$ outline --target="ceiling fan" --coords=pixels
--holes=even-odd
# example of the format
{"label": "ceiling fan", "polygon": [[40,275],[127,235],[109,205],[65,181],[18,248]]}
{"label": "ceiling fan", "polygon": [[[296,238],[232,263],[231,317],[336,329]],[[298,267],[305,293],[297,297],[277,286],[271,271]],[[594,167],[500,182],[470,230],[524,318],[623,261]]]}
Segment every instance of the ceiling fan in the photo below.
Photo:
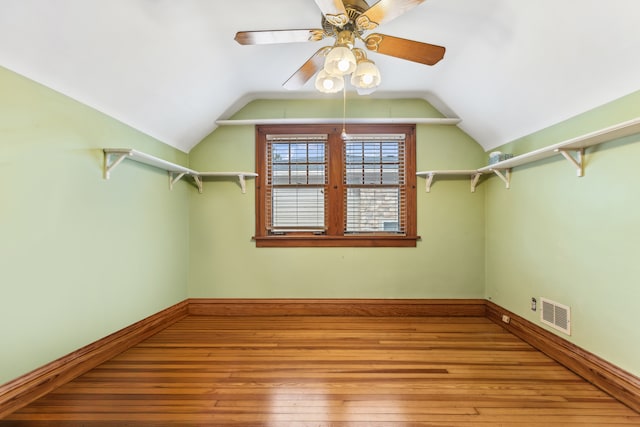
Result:
{"label": "ceiling fan", "polygon": [[356,40],[360,40],[368,50],[382,54],[427,65],[434,65],[443,58],[445,51],[444,47],[377,33],[364,34],[397,17],[425,1],[423,0],[380,0],[370,7],[365,0],[314,0],[322,12],[321,28],[317,29],[242,31],[236,33],[235,40],[242,45],[321,41],[326,38],[335,38],[334,46],[323,46],[311,56],[283,85],[287,89],[299,89],[317,73],[316,88],[323,92],[336,92],[344,88],[344,77],[351,74],[351,82],[361,94],[371,93],[380,84],[380,74],[373,62],[368,59],[364,50],[355,47]]}

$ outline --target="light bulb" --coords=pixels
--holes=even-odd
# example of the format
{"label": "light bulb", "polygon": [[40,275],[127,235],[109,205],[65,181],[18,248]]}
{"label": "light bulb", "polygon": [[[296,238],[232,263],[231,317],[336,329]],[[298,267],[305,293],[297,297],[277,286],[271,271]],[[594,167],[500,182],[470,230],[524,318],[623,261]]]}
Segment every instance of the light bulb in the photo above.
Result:
{"label": "light bulb", "polygon": [[330,90],[334,87],[334,83],[333,80],[329,79],[326,79],[322,81],[322,85],[324,88],[325,89],[329,91]]}
{"label": "light bulb", "polygon": [[343,59],[338,62],[338,69],[342,72],[346,72],[350,67],[350,63],[347,59]]}
{"label": "light bulb", "polygon": [[362,82],[366,85],[370,85],[374,80],[374,76],[370,74],[366,74],[361,77]]}

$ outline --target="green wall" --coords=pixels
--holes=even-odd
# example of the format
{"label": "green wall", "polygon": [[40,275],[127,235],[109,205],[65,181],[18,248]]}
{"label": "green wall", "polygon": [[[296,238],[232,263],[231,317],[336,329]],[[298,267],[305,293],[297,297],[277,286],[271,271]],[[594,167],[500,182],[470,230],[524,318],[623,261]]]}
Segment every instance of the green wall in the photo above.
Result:
{"label": "green wall", "polygon": [[[640,292],[640,198],[639,183],[640,134],[587,149],[585,177],[576,177],[575,168],[560,156],[545,161],[514,169],[509,190],[495,177],[482,184],[486,189],[486,298],[540,325],[539,312],[530,311],[530,298],[545,297],[571,307],[572,335],[558,334],[630,372],[640,375],[640,331],[638,327]],[[518,154],[590,132],[640,116],[640,91],[619,100],[502,147],[501,151]]]}
{"label": "green wall", "polygon": [[[418,178],[418,233],[422,239],[415,248],[256,248],[251,238],[255,230],[254,201],[254,180],[248,181],[247,194],[242,194],[236,181],[230,180],[214,184],[202,194],[191,194],[190,228],[191,234],[189,297],[306,298],[482,298],[484,289],[484,190],[471,195],[468,181],[442,180],[435,183],[429,195],[424,190],[424,178]],[[190,166],[197,170],[212,170],[253,171],[255,162],[255,126],[222,126],[190,152]],[[442,167],[469,168],[481,163],[485,156],[479,145],[455,126],[419,125],[417,129],[417,169],[424,170]],[[249,104],[234,117],[238,119],[288,117],[337,117],[340,124],[342,111],[342,97],[323,101],[257,101]],[[435,109],[423,100],[373,100],[361,98],[347,101],[347,115],[353,117],[442,117]]]}
{"label": "green wall", "polygon": [[[81,104],[0,67],[0,342],[0,384],[188,297],[307,298],[486,298],[538,324],[538,314],[529,310],[529,298],[543,296],[571,306],[573,335],[567,339],[635,374],[640,373],[640,332],[637,328],[640,264],[636,261],[640,239],[640,197],[635,185],[640,175],[635,159],[640,158],[638,135],[588,149],[586,176],[578,179],[573,168],[561,157],[514,169],[510,191],[495,176],[480,183],[476,193],[469,193],[469,180],[436,178],[431,193],[424,192],[424,178],[418,178],[418,234],[422,236],[416,248],[256,248],[251,238],[254,232],[254,181],[250,178],[244,195],[234,179],[218,178],[205,181],[203,195],[184,179],[169,192],[166,173],[128,160],[115,169],[110,180],[102,179],[102,147],[131,147],[203,171],[254,171],[254,126],[221,126],[192,150],[188,156]],[[486,163],[486,153],[456,126],[417,125],[417,170],[474,168]],[[640,92],[501,147],[501,151],[521,153],[640,116]],[[319,101],[258,100],[245,106],[234,118],[333,117],[340,123],[343,99],[337,97]],[[442,117],[423,99],[375,100],[366,98],[348,99],[348,117]]]}
{"label": "green wall", "polygon": [[127,147],[136,148],[169,160],[186,164],[187,155],[169,147],[79,103],[0,67],[0,343],[0,384],[40,366],[186,298],[188,238],[189,184],[181,183],[169,192],[166,173],[128,161],[117,167],[108,181],[102,178],[102,147]]}

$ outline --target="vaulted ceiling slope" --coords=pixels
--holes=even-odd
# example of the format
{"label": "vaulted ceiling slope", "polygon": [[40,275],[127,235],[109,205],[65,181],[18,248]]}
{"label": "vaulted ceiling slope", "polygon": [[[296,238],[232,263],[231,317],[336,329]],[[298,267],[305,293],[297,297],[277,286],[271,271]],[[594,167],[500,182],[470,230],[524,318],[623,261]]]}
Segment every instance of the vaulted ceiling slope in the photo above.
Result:
{"label": "vaulted ceiling slope", "polygon": [[[316,93],[312,80],[295,93],[282,88],[282,83],[322,45],[330,45],[332,40],[281,45],[241,46],[233,40],[236,31],[247,30],[319,28],[321,16],[315,0],[244,0],[238,1],[178,0],[0,0],[0,65],[92,107],[166,143],[187,152],[216,128],[215,120],[227,118],[243,102],[259,98],[321,98],[342,96]],[[378,27],[377,32],[447,47],[444,59],[432,67],[373,53],[369,55],[382,71],[382,84],[373,97],[424,97],[447,115],[463,119],[459,126],[488,150],[640,89],[640,0],[428,0],[408,12]]]}

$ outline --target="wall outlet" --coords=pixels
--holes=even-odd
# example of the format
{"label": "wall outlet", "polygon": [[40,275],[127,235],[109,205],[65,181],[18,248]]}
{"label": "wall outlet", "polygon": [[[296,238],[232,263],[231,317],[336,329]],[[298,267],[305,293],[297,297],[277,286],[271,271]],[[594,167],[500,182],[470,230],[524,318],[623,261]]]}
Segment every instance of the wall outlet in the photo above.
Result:
{"label": "wall outlet", "polygon": [[531,309],[532,311],[536,311],[537,309],[537,302],[536,298],[532,297],[531,300]]}
{"label": "wall outlet", "polygon": [[502,322],[507,323],[505,324],[509,324],[510,322],[510,317],[508,315],[504,314],[502,316]]}

